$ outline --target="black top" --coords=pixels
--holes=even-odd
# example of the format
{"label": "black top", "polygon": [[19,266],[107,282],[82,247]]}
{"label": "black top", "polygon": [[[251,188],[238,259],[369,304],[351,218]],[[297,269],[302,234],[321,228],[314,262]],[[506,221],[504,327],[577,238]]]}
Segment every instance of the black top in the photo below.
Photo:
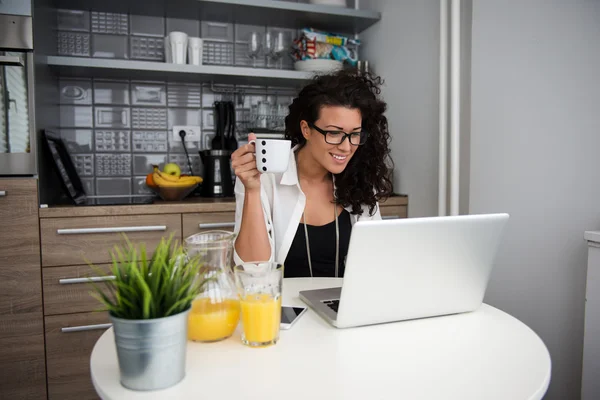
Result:
{"label": "black top", "polygon": [[[318,226],[307,225],[313,273],[313,277],[335,277],[336,239],[336,231],[335,220],[325,225]],[[288,278],[299,277],[310,277],[310,272],[307,253],[304,227],[304,223],[300,223],[297,230],[284,264],[284,277]],[[338,217],[339,231],[339,277],[343,277],[345,268],[345,261],[348,250],[349,243],[352,226],[349,212],[344,209]]]}

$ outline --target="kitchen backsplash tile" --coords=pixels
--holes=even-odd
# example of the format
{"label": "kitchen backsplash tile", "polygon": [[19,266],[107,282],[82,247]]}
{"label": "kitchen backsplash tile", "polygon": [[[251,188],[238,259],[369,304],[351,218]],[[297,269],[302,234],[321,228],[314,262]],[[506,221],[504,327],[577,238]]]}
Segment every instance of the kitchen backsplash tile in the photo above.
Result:
{"label": "kitchen backsplash tile", "polygon": [[95,130],[95,148],[96,152],[130,152],[131,150],[130,138],[131,134],[129,131],[119,130]]}
{"label": "kitchen backsplash tile", "polygon": [[135,129],[167,129],[167,110],[162,108],[131,108],[132,120],[132,127]]}
{"label": "kitchen backsplash tile", "polygon": [[162,106],[166,105],[166,88],[164,84],[144,83],[131,83],[131,92],[132,104],[135,105]]}
{"label": "kitchen backsplash tile", "polygon": [[92,57],[104,58],[129,59],[127,36],[95,34],[92,37]]}
{"label": "kitchen backsplash tile", "polygon": [[[153,164],[163,165],[167,162],[177,162],[185,172],[189,169],[184,147],[179,139],[173,136],[172,127],[178,125],[192,125],[201,127],[201,139],[196,142],[186,142],[194,174],[202,174],[204,168],[197,151],[210,148],[215,134],[214,101],[233,100],[236,107],[236,135],[246,133],[251,120],[251,109],[261,103],[277,104],[286,109],[294,97],[295,89],[278,87],[193,84],[178,82],[145,82],[121,80],[85,79],[61,77],[59,81],[60,94],[60,133],[81,177],[89,180],[86,188],[95,187],[93,195],[99,195],[95,178],[108,178],[101,185],[109,185],[110,178],[131,177],[133,188],[138,183],[134,177],[144,176],[150,172]],[[236,90],[243,92],[234,96],[230,93]]]}
{"label": "kitchen backsplash tile", "polygon": [[57,55],[82,56],[90,57],[90,34],[77,32],[63,31],[59,31],[57,34]]}
{"label": "kitchen backsplash tile", "polygon": [[95,157],[96,161],[96,176],[131,176],[131,154],[101,154],[97,153]]}
{"label": "kitchen backsplash tile", "polygon": [[130,36],[130,42],[131,58],[134,59],[145,60],[160,61],[164,61],[164,38],[149,37],[141,36]]}
{"label": "kitchen backsplash tile", "polygon": [[93,151],[93,134],[92,130],[86,129],[60,129],[60,136],[65,143],[68,151],[73,154],[78,153],[89,153]]}
{"label": "kitchen backsplash tile", "polygon": [[130,19],[131,27],[130,31],[131,35],[140,36],[156,36],[161,38],[161,39],[165,37],[165,21],[163,17],[150,16],[134,15],[130,15]]}
{"label": "kitchen backsplash tile", "polygon": [[57,9],[57,25],[59,30],[79,31],[88,32],[90,31],[90,12],[81,10],[73,10]]}
{"label": "kitchen backsplash tile", "polygon": [[92,32],[97,33],[113,34],[124,35],[128,35],[128,15],[126,14],[102,12],[91,12],[91,20]]}
{"label": "kitchen backsplash tile", "polygon": [[130,104],[129,91],[129,83],[121,81],[106,81],[96,80],[94,83],[94,103],[98,105],[110,104],[113,105],[126,105]]}
{"label": "kitchen backsplash tile", "polygon": [[152,165],[158,165],[162,169],[166,163],[167,155],[165,154],[149,154],[137,155],[137,154],[133,156],[133,173],[136,175],[146,175],[152,171]]}
{"label": "kitchen backsplash tile", "polygon": [[75,167],[79,175],[83,177],[94,176],[94,154],[72,154],[71,156],[75,165]]}
{"label": "kitchen backsplash tile", "polygon": [[171,130],[175,126],[201,126],[201,114],[200,110],[196,109],[189,109],[169,108],[168,115],[168,129]]}
{"label": "kitchen backsplash tile", "polygon": [[168,149],[167,146],[167,133],[162,131],[133,131],[133,152],[151,152],[166,153]]}
{"label": "kitchen backsplash tile", "polygon": [[92,104],[92,89],[90,80],[82,80],[60,79],[59,82],[59,101],[63,104],[90,105]]}
{"label": "kitchen backsplash tile", "polygon": [[[201,107],[202,95],[201,86],[192,84],[186,85],[179,85],[169,84],[167,92],[167,101],[169,107],[180,107],[199,108]],[[207,103],[212,105],[212,100]]]}
{"label": "kitchen backsplash tile", "polygon": [[[96,178],[96,195],[101,196],[119,196],[130,195],[132,191],[132,180],[131,176],[126,178]],[[113,202],[109,199],[104,199],[100,198],[96,200],[97,204],[110,204]]]}
{"label": "kitchen backsplash tile", "polygon": [[89,128],[93,127],[93,120],[94,122],[92,107],[90,106],[80,106],[64,105],[60,105],[60,126],[66,128],[79,128],[77,127]]}

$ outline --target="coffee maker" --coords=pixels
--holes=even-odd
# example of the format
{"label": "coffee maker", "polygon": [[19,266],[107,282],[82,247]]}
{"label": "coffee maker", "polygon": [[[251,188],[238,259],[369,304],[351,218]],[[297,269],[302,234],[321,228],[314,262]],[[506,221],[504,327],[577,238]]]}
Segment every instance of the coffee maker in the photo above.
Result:
{"label": "coffee maker", "polygon": [[204,150],[199,152],[204,166],[204,177],[202,185],[201,194],[204,197],[234,197],[233,183],[230,163],[231,151],[225,150]]}

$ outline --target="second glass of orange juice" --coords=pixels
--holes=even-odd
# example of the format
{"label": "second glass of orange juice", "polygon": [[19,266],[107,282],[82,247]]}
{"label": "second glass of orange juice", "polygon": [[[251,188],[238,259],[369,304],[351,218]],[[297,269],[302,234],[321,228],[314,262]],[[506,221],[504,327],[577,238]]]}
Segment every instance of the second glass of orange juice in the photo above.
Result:
{"label": "second glass of orange juice", "polygon": [[253,347],[263,347],[276,344],[279,338],[281,311],[281,295],[283,272],[283,264],[267,262],[260,262],[256,263],[246,263],[235,267],[235,278],[240,298],[242,329],[242,344]]}
{"label": "second glass of orange juice", "polygon": [[199,278],[207,281],[201,294],[194,299],[188,319],[188,339],[193,341],[210,342],[222,340],[231,336],[238,325],[240,313],[240,303],[231,268],[232,263],[233,240],[235,236],[231,232],[223,231],[208,231],[187,237],[185,241],[188,257],[198,257],[202,266]]}

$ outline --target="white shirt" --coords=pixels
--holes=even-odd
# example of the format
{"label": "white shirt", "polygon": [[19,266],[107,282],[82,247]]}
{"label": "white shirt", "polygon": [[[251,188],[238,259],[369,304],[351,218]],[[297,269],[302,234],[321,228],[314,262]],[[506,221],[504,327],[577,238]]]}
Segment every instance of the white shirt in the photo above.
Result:
{"label": "white shirt", "polygon": [[[302,191],[298,181],[296,162],[294,155],[299,146],[295,146],[290,153],[288,168],[284,173],[267,173],[261,174],[261,202],[271,248],[270,261],[281,263],[285,261],[299,225],[306,202],[306,196]],[[239,233],[243,210],[245,189],[240,179],[236,179],[235,189],[236,207],[234,233]],[[381,220],[379,205],[377,203],[374,215],[370,216],[368,206],[362,205],[363,215],[351,214],[351,207],[346,208],[350,213],[352,225],[361,220]],[[234,249],[234,261],[237,266],[244,262]],[[262,261],[260,260],[245,260],[249,261]]]}

